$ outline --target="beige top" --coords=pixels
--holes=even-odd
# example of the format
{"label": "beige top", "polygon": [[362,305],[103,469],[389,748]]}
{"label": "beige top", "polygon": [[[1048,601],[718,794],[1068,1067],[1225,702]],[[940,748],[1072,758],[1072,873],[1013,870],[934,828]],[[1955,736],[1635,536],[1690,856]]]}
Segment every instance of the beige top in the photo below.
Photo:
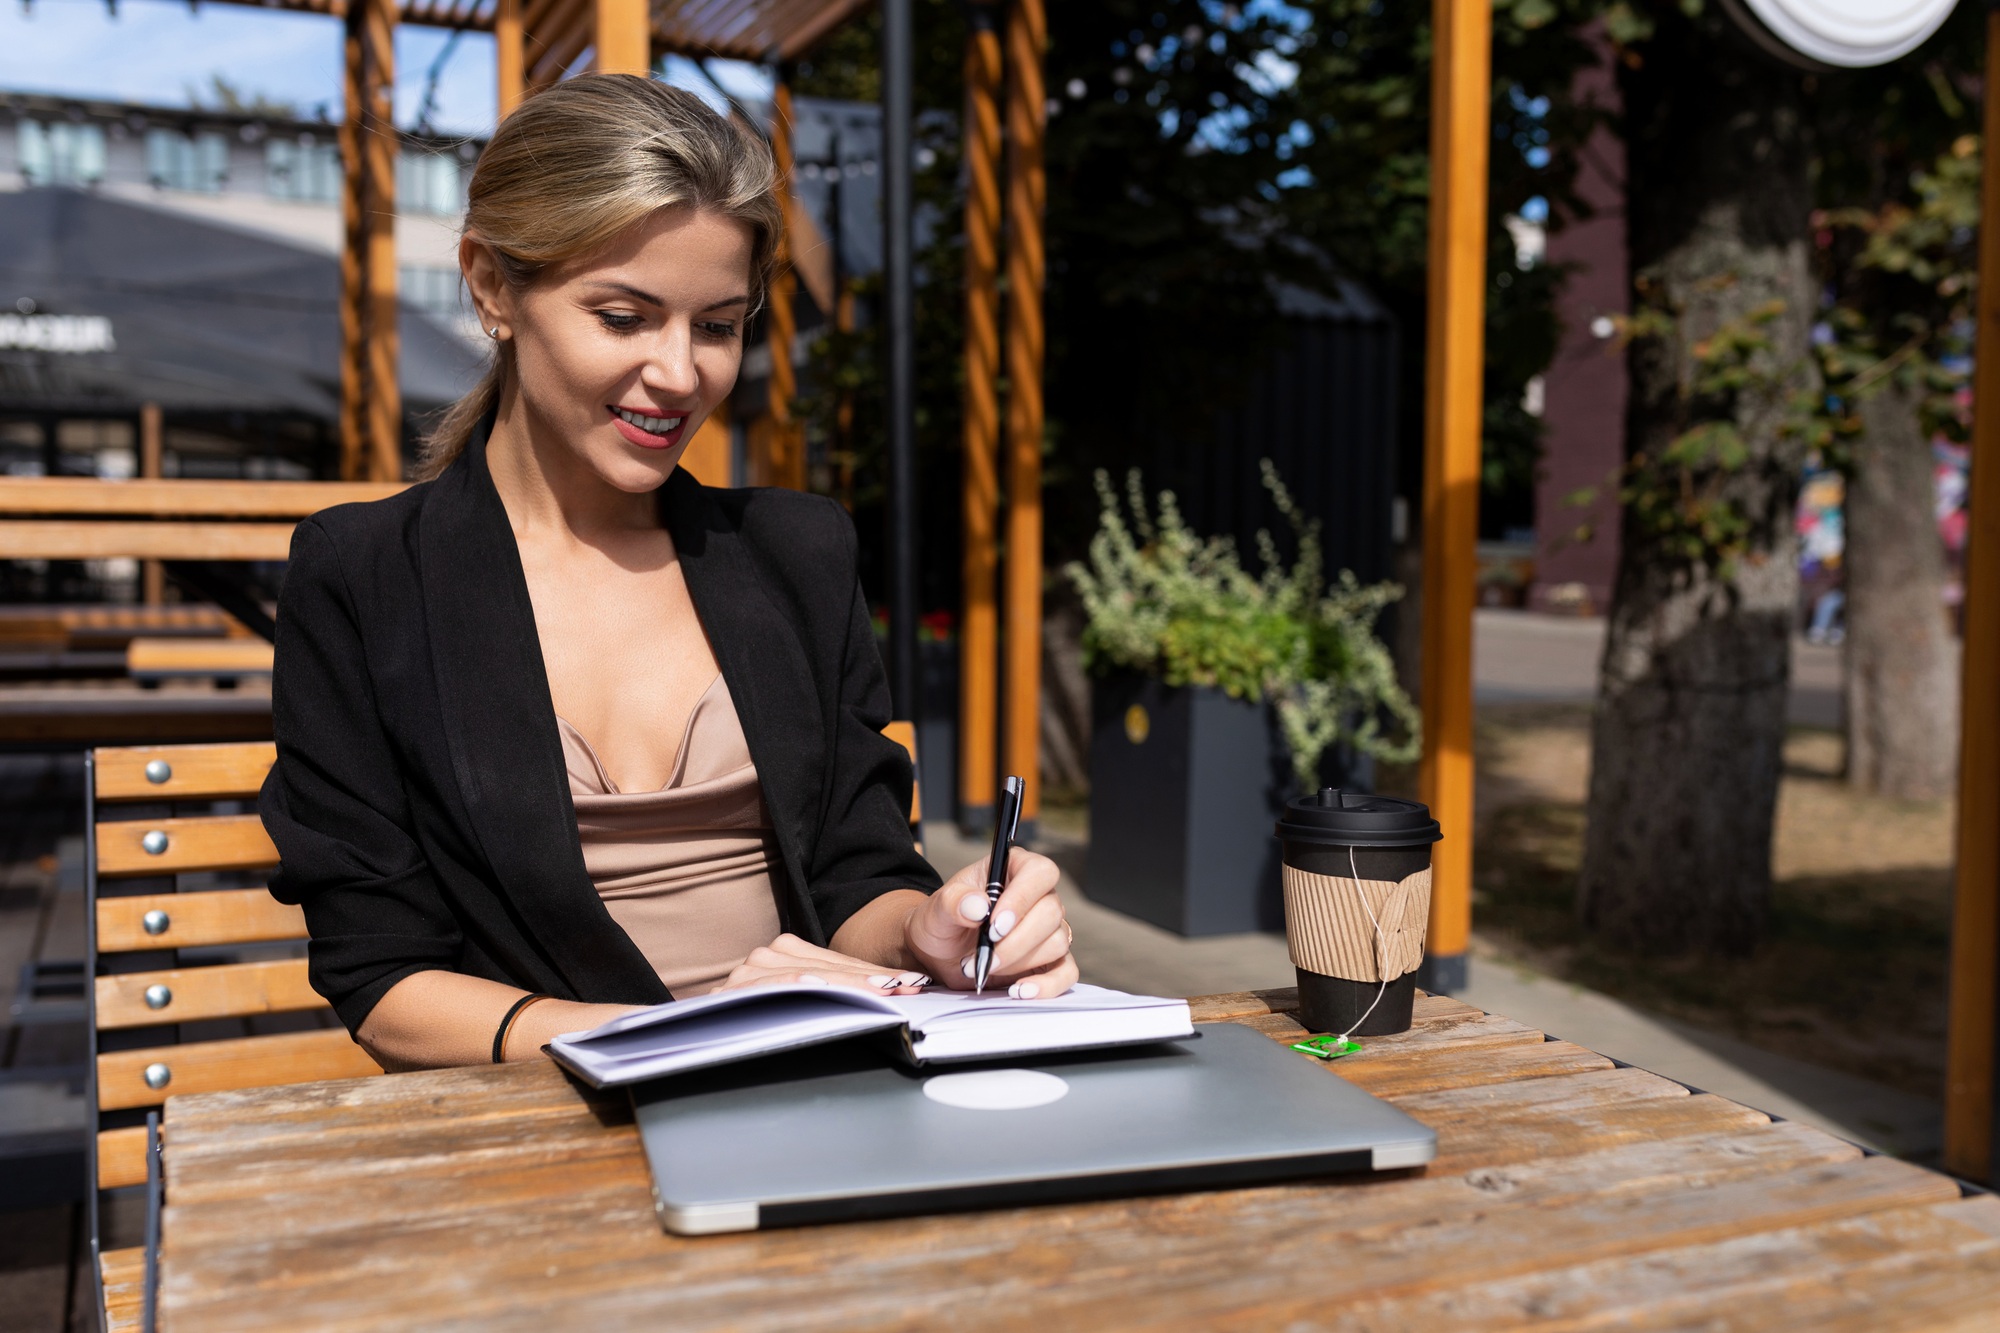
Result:
{"label": "beige top", "polygon": [[718,985],[754,948],[771,943],[781,931],[773,871],[778,851],[756,772],[728,687],[718,674],[690,714],[667,785],[656,792],[621,793],[610,780],[590,743],[565,719],[557,717],[586,868],[614,920],[632,937],[676,999],[702,994]]}

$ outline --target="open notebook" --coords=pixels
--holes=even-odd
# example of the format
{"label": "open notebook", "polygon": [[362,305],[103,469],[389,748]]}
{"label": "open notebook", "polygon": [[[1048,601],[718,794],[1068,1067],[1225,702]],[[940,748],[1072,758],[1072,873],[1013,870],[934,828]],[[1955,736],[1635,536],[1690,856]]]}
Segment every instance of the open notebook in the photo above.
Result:
{"label": "open notebook", "polygon": [[1139,996],[1082,984],[1053,999],[1016,1000],[999,990],[980,994],[934,989],[912,996],[883,996],[845,987],[786,985],[714,992],[628,1014],[588,1032],[560,1035],[548,1047],[553,1058],[596,1087],[617,1086],[871,1033],[894,1034],[900,1056],[912,1064],[990,1059],[1180,1039],[1195,1035],[1186,1000]]}

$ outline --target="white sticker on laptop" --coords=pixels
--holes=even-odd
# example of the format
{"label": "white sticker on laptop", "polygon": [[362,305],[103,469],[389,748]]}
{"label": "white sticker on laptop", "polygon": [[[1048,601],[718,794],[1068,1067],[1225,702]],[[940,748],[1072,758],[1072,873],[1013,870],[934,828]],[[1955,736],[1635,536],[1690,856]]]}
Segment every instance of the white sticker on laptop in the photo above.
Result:
{"label": "white sticker on laptop", "polygon": [[941,1075],[930,1078],[923,1084],[924,1095],[935,1102],[962,1109],[993,1111],[1021,1110],[1050,1104],[1063,1098],[1069,1089],[1065,1080],[1045,1072],[1021,1069],[1006,1069]]}

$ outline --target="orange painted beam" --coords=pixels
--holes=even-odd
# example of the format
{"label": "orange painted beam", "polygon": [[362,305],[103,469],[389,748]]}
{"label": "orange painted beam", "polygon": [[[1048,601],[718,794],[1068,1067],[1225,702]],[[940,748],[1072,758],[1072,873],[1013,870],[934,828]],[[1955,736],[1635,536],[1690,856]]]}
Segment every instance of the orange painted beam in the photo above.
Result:
{"label": "orange painted beam", "polygon": [[397,288],[398,270],[395,241],[396,173],[401,141],[393,119],[395,8],[393,0],[356,0],[361,13],[362,85],[360,138],[364,190],[362,214],[365,284],[364,351],[366,370],[363,425],[366,480],[399,481],[403,475]]}
{"label": "orange painted beam", "polygon": [[[777,268],[768,296],[767,345],[771,359],[767,417],[756,433],[757,446],[752,462],[752,484],[806,489],[806,464],[803,433],[792,412],[797,393],[797,374],[793,359],[798,323],[795,305],[799,280],[792,264],[791,208],[784,209],[785,226],[780,237]],[[790,200],[794,167],[792,94],[788,84],[780,78],[774,88],[774,120],[771,139],[781,200]]]}
{"label": "orange painted beam", "polygon": [[1000,424],[998,394],[1000,359],[998,262],[1002,213],[1000,188],[1002,52],[994,4],[971,5],[964,69],[966,90],[965,321],[962,608],[960,627],[959,802],[969,827],[984,824],[995,803],[999,713],[997,576],[998,572]]}
{"label": "orange painted beam", "polygon": [[498,0],[493,21],[496,51],[496,96],[498,117],[503,119],[520,103],[525,91],[525,57],[522,0]]}
{"label": "orange painted beam", "polygon": [[1439,963],[1439,981],[1455,980],[1469,945],[1473,857],[1473,623],[1483,400],[1483,344],[1490,95],[1491,0],[1434,0],[1433,74],[1423,517],[1422,684],[1424,743],[1419,775],[1421,794],[1444,830],[1435,851],[1428,951]]}
{"label": "orange painted beam", "polygon": [[649,74],[651,66],[651,24],[646,0],[595,0],[595,70],[600,73]]}
{"label": "orange painted beam", "polygon": [[1043,229],[1046,194],[1044,159],[1046,99],[1043,59],[1048,43],[1044,0],[1009,0],[1005,23],[1005,109],[1009,153],[1006,198],[1008,306],[1005,356],[1009,382],[1005,452],[1007,507],[1004,591],[1004,768],[1027,784],[1021,818],[1033,820],[1039,812],[1040,688],[1042,636],[1043,548],[1042,485],[1045,249]]}
{"label": "orange painted beam", "polygon": [[726,488],[734,484],[732,461],[731,417],[728,403],[724,401],[702,423],[684,449],[678,464],[698,481],[707,486]]}
{"label": "orange painted beam", "polygon": [[361,127],[364,119],[362,9],[358,6],[343,20],[343,114],[335,135],[342,169],[341,194],[343,242],[340,260],[340,406],[338,426],[341,480],[362,480],[366,472],[363,415],[366,370],[364,348],[366,240],[363,229],[365,178],[361,150]]}
{"label": "orange painted beam", "polygon": [[[1948,1170],[1969,1179],[1991,1182],[1996,1176],[1996,1044],[2000,1005],[2000,277],[2000,225],[1980,228],[1972,439],[1963,635],[1961,730],[1954,911],[1949,991],[1943,1163]],[[2000,219],[2000,174],[1995,161],[2000,139],[2000,10],[1987,12],[1982,215]]]}

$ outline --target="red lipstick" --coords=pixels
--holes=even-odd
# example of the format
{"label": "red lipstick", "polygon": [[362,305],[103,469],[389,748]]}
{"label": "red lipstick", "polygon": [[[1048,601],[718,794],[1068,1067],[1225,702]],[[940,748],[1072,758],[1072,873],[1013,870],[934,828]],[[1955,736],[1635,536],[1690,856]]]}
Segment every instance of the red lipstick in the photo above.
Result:
{"label": "red lipstick", "polygon": [[[607,411],[615,427],[628,442],[639,447],[652,450],[671,449],[685,438],[694,413],[689,412],[667,413],[607,405]],[[663,430],[654,428],[665,422],[674,423]],[[636,417],[644,421],[644,425],[632,419]]]}

